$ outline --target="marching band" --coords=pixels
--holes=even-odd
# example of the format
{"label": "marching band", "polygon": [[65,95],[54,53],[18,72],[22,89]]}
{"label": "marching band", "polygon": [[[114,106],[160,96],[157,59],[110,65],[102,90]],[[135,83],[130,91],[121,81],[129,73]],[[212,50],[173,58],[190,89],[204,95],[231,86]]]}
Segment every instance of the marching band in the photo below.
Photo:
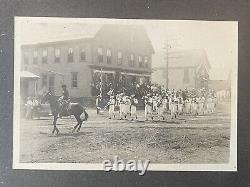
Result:
{"label": "marching band", "polygon": [[198,90],[192,89],[194,90],[181,90],[176,91],[173,89],[171,93],[169,90],[161,90],[159,91],[151,90],[146,93],[141,97],[135,94],[128,95],[123,92],[119,92],[115,95],[113,90],[108,92],[109,100],[105,108],[108,107],[109,119],[116,119],[116,115],[115,108],[119,108],[119,116],[118,114],[120,120],[126,119],[137,120],[138,117],[137,112],[137,108],[139,105],[144,107],[144,115],[145,121],[150,119],[152,120],[156,117],[161,118],[165,120],[169,113],[171,119],[177,118],[177,116],[182,115],[203,115],[214,112],[217,102],[216,95],[214,91],[210,90],[205,90],[204,88]]}

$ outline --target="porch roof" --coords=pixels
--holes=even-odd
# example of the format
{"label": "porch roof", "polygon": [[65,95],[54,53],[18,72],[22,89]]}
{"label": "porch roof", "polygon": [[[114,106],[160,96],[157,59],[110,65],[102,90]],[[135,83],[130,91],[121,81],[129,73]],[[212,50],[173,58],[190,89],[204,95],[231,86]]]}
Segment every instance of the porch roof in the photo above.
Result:
{"label": "porch roof", "polygon": [[37,75],[35,75],[35,74],[28,71],[21,71],[20,76],[20,78],[25,78],[34,79],[38,79],[41,78]]}

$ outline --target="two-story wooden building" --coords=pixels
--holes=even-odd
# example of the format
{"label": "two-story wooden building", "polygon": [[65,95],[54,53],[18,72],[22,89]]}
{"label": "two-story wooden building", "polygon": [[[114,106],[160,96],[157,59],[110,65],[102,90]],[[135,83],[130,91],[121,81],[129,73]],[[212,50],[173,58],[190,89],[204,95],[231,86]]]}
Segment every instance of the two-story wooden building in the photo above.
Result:
{"label": "two-story wooden building", "polygon": [[[166,55],[163,53],[153,55],[153,60],[154,68],[153,66],[154,71],[152,80],[166,86],[167,83],[169,89],[182,89],[186,88],[190,89],[195,88],[204,88],[202,87],[208,88],[210,64],[205,50],[196,49],[194,50],[181,50],[171,51],[168,58],[168,67],[167,69]],[[168,82],[167,80],[168,77]]]}
{"label": "two-story wooden building", "polygon": [[40,77],[35,88],[37,89],[35,93],[41,93],[45,90],[49,89],[55,92],[55,95],[61,95],[61,85],[66,84],[69,90],[71,97],[81,98],[82,97],[93,97],[92,87],[95,82],[101,79],[105,83],[112,83],[118,79],[124,79],[127,81],[136,81],[141,82],[150,80],[151,74],[151,61],[154,51],[150,40],[145,29],[141,26],[135,25],[128,25],[106,24],[101,27],[90,37],[85,37],[76,39],[59,41],[43,42],[32,44],[26,44],[21,46],[22,56],[22,70],[31,72]]}

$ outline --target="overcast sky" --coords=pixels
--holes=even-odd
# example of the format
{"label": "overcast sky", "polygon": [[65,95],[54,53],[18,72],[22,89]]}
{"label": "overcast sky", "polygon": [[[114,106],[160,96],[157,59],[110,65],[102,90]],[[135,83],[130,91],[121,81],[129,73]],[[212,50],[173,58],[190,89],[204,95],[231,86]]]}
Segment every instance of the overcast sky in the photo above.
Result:
{"label": "overcast sky", "polygon": [[229,71],[233,64],[237,63],[238,35],[238,31],[237,22],[209,21],[176,21],[136,20],[121,20],[99,19],[46,19],[42,18],[38,19],[36,18],[27,19],[22,21],[20,32],[16,32],[19,34],[21,43],[30,43],[54,40],[60,40],[74,38],[80,38],[84,36],[88,37],[90,33],[91,33],[98,29],[101,25],[106,23],[123,24],[139,24],[144,25],[152,42],[155,52],[162,52],[167,37],[172,46],[172,50],[185,49],[202,49],[206,50],[208,58],[213,69],[222,69],[226,71]]}

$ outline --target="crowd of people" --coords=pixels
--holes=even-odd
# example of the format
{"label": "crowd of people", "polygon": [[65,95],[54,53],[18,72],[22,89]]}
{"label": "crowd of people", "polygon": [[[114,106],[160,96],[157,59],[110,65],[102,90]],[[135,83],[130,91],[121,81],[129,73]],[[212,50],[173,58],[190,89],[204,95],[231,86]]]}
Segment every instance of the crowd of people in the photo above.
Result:
{"label": "crowd of people", "polygon": [[[139,104],[139,103],[143,103],[145,120],[151,119],[155,116],[164,118],[169,114],[172,119],[177,117],[179,115],[184,115],[188,114],[195,115],[202,115],[214,112],[217,102],[216,94],[214,90],[202,88],[198,89],[184,89],[174,90],[164,89],[164,87],[157,84],[147,83],[141,84],[132,84],[128,87],[121,86],[116,92],[111,86],[109,91],[106,93],[102,92],[102,95],[98,95],[96,101],[97,111],[98,114],[101,109],[99,103],[101,103],[102,97],[104,94],[109,97],[107,103],[104,107],[104,109],[109,108],[109,118],[116,118],[117,114],[119,119],[126,119],[130,118],[132,120],[137,119],[137,115],[136,110]],[[119,112],[114,111],[117,107]]]}

